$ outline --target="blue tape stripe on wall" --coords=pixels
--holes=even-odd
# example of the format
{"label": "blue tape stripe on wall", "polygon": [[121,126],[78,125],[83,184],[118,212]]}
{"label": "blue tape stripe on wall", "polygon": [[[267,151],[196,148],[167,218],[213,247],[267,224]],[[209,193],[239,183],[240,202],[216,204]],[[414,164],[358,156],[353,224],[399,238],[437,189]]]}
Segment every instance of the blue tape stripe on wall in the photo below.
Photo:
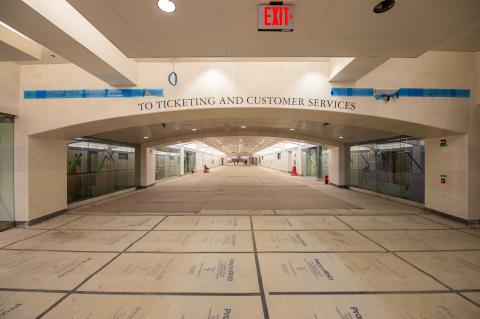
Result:
{"label": "blue tape stripe on wall", "polygon": [[331,91],[331,95],[334,96],[364,96],[362,97],[369,96],[373,96],[374,94],[374,89],[372,88],[332,88]]}
{"label": "blue tape stripe on wall", "polygon": [[433,89],[411,88],[403,88],[398,91],[398,96],[413,97],[437,97],[458,98],[470,98],[470,90],[466,89]]}
{"label": "blue tape stripe on wall", "polygon": [[[400,88],[397,96],[410,97],[435,97],[458,98],[470,98],[470,89],[444,89],[422,88]],[[374,96],[375,90],[372,88],[331,88],[331,96]]]}
{"label": "blue tape stripe on wall", "polygon": [[105,89],[83,90],[28,90],[24,91],[24,99],[57,99],[80,98],[130,98],[151,96],[162,97],[164,96],[163,89],[132,89]]}

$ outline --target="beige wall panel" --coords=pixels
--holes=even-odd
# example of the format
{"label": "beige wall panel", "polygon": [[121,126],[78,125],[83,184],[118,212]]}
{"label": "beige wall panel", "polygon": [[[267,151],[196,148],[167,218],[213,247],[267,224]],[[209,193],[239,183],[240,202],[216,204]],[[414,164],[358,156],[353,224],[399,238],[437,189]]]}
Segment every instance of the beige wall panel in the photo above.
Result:
{"label": "beige wall panel", "polygon": [[[329,98],[331,85],[328,81],[328,62],[177,62],[174,68],[179,75],[180,83],[174,88],[167,83],[167,75],[172,69],[171,63],[139,63],[138,87],[164,87],[166,98],[174,98],[216,96],[280,96]],[[154,113],[171,112],[165,109],[142,112],[136,103],[157,100],[156,98],[144,98],[140,99],[88,99],[26,100],[24,104],[26,111],[40,121],[33,121],[29,127],[32,134],[97,120],[114,118],[116,120],[90,125],[84,132],[80,128],[75,134],[107,131],[121,127],[143,124],[150,121],[159,122]],[[436,53],[427,54],[417,59],[391,59],[374,71],[354,84],[345,84],[349,86],[385,88],[412,87],[436,87],[475,88],[475,60],[473,54],[453,53]],[[446,129],[460,133],[465,132],[467,118],[466,114],[471,105],[471,101],[467,99],[443,99],[403,98],[387,103],[368,98],[338,98],[357,102],[357,107],[354,112],[342,110],[330,111],[318,111],[318,114],[339,114],[338,121],[354,121],[361,126],[382,125],[378,122],[364,121],[351,115],[364,115],[382,118],[388,118]],[[73,65],[36,65],[22,67],[22,89],[66,89],[107,88],[108,85]],[[138,115],[125,121],[118,118],[132,115]]]}
{"label": "beige wall panel", "polygon": [[19,67],[16,63],[10,62],[0,62],[0,113],[5,113],[13,115],[17,115],[19,110],[20,88],[20,71]]}
{"label": "beige wall panel", "polygon": [[469,208],[469,219],[476,220],[480,220],[480,150],[480,110],[477,110],[474,116],[473,126],[471,132],[468,137],[468,176],[469,200],[468,204]]}
{"label": "beige wall panel", "polygon": [[65,140],[44,138],[30,137],[29,141],[28,186],[29,184],[28,192],[29,204],[28,221],[48,214],[66,209],[67,205],[67,156]]}
{"label": "beige wall panel", "polygon": [[[461,136],[450,136],[446,137],[448,146],[444,147],[440,147],[440,139],[429,139],[425,140],[425,207],[466,219],[468,218],[468,158],[467,147],[468,139],[466,135]],[[445,184],[441,184],[441,175],[447,175]]]}

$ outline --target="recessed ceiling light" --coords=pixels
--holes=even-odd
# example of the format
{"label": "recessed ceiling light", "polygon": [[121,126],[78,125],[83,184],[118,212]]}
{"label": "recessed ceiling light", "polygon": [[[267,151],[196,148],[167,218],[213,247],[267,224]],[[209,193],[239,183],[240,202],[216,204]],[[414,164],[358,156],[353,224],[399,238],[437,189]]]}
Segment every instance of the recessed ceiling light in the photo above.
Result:
{"label": "recessed ceiling light", "polygon": [[343,136],[340,136],[339,139],[343,139]]}
{"label": "recessed ceiling light", "polygon": [[158,0],[158,7],[163,11],[167,13],[171,13],[175,11],[176,10],[176,6],[174,2],[170,0]]}
{"label": "recessed ceiling light", "polygon": [[373,10],[376,13],[383,13],[388,11],[391,9],[395,6],[395,0],[386,0],[382,1],[375,6]]}
{"label": "recessed ceiling light", "polygon": [[242,125],[241,128],[244,129],[248,126],[245,125]]}
{"label": "recessed ceiling light", "polygon": [[193,128],[192,131],[194,131],[194,132],[198,130],[195,128]]}
{"label": "recessed ceiling light", "polygon": [[144,139],[149,139],[149,137],[147,136],[145,136]]}
{"label": "recessed ceiling light", "polygon": [[290,131],[295,131],[295,129],[294,128],[290,128]]}

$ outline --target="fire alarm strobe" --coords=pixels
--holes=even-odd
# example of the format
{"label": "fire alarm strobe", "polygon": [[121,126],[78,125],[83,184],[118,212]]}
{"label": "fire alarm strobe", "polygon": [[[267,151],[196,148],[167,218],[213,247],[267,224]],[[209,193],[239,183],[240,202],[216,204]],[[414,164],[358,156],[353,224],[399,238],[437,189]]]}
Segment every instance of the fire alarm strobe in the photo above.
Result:
{"label": "fire alarm strobe", "polygon": [[268,5],[259,5],[258,10],[258,31],[268,31],[291,32],[294,30],[294,9],[293,5],[286,5],[281,2],[272,2]]}

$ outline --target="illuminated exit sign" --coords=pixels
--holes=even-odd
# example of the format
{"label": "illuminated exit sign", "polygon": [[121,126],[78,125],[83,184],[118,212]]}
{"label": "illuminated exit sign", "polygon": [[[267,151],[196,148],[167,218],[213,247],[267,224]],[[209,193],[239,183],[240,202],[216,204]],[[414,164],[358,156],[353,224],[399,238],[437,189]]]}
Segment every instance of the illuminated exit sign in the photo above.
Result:
{"label": "illuminated exit sign", "polygon": [[293,5],[273,4],[269,5],[260,5],[258,8],[258,31],[279,31],[290,32],[294,30],[294,9]]}

